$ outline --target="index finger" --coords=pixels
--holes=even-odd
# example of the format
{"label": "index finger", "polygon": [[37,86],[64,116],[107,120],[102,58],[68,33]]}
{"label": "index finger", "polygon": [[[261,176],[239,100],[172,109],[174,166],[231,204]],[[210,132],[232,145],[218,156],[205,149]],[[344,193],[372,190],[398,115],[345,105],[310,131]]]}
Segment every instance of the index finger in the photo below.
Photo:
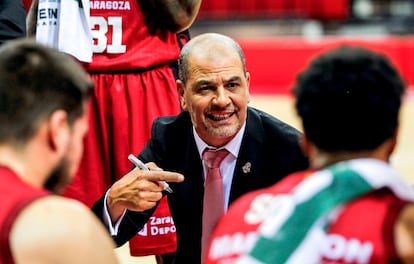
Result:
{"label": "index finger", "polygon": [[184,177],[182,174],[175,172],[165,171],[161,171],[155,170],[153,171],[145,171],[141,178],[151,181],[157,181],[176,182],[180,182],[184,181]]}

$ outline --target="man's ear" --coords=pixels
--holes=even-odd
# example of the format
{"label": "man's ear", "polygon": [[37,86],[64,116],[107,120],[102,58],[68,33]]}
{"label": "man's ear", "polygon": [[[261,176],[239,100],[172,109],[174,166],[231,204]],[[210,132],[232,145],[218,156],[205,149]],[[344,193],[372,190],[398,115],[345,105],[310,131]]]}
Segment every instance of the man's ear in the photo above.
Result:
{"label": "man's ear", "polygon": [[398,142],[399,126],[400,125],[398,125],[395,130],[392,136],[389,141],[389,145],[387,154],[390,159],[391,156],[394,152],[396,148]]}
{"label": "man's ear", "polygon": [[310,141],[308,139],[306,135],[307,134],[302,134],[300,140],[300,144],[302,151],[306,157],[309,157],[311,153],[312,149],[312,145]]}
{"label": "man's ear", "polygon": [[247,91],[247,103],[250,103],[250,94],[249,90],[250,84],[250,72],[246,72],[246,79],[247,89],[246,87]]}
{"label": "man's ear", "polygon": [[57,110],[51,115],[48,121],[48,139],[50,147],[52,150],[60,154],[65,152],[67,148],[70,136],[70,129],[68,123],[67,113],[62,110]]}
{"label": "man's ear", "polygon": [[176,83],[177,89],[179,96],[181,108],[182,110],[187,111],[187,106],[186,101],[184,96],[185,90],[184,84],[181,80],[177,80]]}

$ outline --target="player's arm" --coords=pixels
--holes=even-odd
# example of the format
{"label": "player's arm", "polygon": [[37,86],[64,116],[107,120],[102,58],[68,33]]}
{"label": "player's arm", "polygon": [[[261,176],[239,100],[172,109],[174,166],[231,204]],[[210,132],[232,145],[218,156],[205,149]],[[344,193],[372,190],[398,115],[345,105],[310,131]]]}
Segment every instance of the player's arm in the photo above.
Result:
{"label": "player's arm", "polygon": [[117,263],[113,242],[101,223],[94,216],[89,209],[79,202],[56,196],[49,196],[38,200],[29,205],[18,217],[12,228],[10,242],[13,256],[17,263],[22,263],[26,264],[31,263],[88,264],[92,263],[109,264],[113,264]]}
{"label": "player's arm", "polygon": [[183,31],[191,26],[195,19],[198,13],[201,4],[201,0],[154,0],[155,6],[159,8],[168,21],[171,22],[171,26],[170,30],[177,32]]}
{"label": "player's arm", "polygon": [[411,204],[404,207],[400,214],[396,223],[394,231],[395,241],[395,245],[397,253],[403,264],[404,263],[414,263],[414,205]]}
{"label": "player's arm", "polygon": [[32,3],[28,12],[26,20],[27,34],[30,37],[34,37],[36,33],[37,16],[38,10],[38,0],[32,0]]}

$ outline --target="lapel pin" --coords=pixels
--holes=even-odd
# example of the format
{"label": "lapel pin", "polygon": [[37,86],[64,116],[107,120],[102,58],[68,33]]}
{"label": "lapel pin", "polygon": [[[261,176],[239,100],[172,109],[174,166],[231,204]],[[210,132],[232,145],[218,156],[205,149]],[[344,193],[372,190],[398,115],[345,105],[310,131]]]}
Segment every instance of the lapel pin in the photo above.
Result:
{"label": "lapel pin", "polygon": [[250,172],[251,168],[251,163],[249,162],[247,162],[242,168],[243,173],[244,173],[246,174]]}

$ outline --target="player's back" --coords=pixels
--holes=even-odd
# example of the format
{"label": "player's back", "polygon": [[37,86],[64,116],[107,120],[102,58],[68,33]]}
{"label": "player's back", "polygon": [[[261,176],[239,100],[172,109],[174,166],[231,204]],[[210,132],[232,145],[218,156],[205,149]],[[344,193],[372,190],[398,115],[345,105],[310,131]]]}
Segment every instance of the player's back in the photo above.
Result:
{"label": "player's back", "polygon": [[96,71],[131,71],[150,68],[159,65],[168,64],[178,59],[179,49],[175,33],[165,30],[160,30],[159,23],[159,16],[149,16],[147,8],[140,1],[132,0],[125,1],[90,1],[91,24],[93,41],[93,61],[89,66],[88,70],[93,72]]}

